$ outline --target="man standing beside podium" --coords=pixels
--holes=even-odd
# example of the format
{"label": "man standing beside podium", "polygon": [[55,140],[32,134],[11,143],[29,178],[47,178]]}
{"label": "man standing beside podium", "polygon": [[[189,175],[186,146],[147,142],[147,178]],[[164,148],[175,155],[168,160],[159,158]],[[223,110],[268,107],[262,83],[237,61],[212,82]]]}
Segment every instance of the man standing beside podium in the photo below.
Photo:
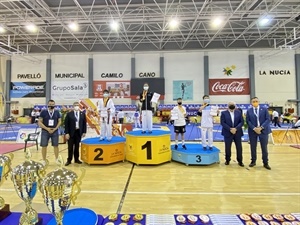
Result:
{"label": "man standing beside podium", "polygon": [[65,120],[65,136],[68,141],[68,157],[67,161],[65,165],[66,166],[70,165],[74,154],[74,159],[75,163],[79,164],[83,164],[82,163],[79,159],[79,145],[82,137],[85,137],[86,132],[87,128],[86,121],[86,117],[84,113],[80,111],[78,102],[74,102],[73,105],[74,111],[67,113]]}
{"label": "man standing beside podium", "polygon": [[271,170],[271,168],[268,163],[268,148],[267,150],[268,140],[269,134],[271,133],[270,124],[270,116],[267,108],[259,106],[259,101],[257,97],[254,97],[251,99],[251,103],[253,107],[248,109],[247,112],[246,117],[246,121],[248,125],[248,133],[250,142],[251,154],[251,162],[249,166],[249,167],[253,167],[256,165],[257,153],[257,149],[256,151],[258,139],[259,138],[261,148],[262,152],[262,158],[264,166],[266,169]]}

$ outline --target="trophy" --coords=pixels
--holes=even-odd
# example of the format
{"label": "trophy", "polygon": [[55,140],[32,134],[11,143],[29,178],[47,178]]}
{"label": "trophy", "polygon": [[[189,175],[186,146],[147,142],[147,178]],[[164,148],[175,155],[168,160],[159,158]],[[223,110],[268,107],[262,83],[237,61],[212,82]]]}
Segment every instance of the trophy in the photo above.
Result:
{"label": "trophy", "polygon": [[[11,162],[13,158],[13,154],[10,153],[9,156],[1,155],[0,153],[0,186],[3,182],[5,177],[6,180],[8,175],[11,171]],[[11,214],[10,209],[8,204],[7,203],[6,205],[4,200],[0,195],[0,221],[1,221]]]}
{"label": "trophy", "polygon": [[33,209],[31,205],[33,199],[36,193],[39,181],[45,174],[45,167],[40,163],[31,160],[31,154],[28,148],[25,153],[26,161],[19,165],[14,168],[11,173],[11,179],[13,182],[16,191],[18,195],[25,203],[25,210],[22,214],[19,221],[19,225],[42,225],[42,219],[38,217],[37,211]]}
{"label": "trophy", "polygon": [[58,161],[59,168],[47,174],[40,186],[40,190],[42,193],[44,201],[47,206],[49,211],[54,215],[57,225],[63,225],[63,218],[64,214],[69,207],[71,203],[75,204],[75,199],[76,201],[78,195],[81,191],[80,186],[82,182],[81,181],[85,174],[85,169],[81,167],[81,175],[79,178],[75,172],[62,168],[63,164],[62,156],[59,156]]}

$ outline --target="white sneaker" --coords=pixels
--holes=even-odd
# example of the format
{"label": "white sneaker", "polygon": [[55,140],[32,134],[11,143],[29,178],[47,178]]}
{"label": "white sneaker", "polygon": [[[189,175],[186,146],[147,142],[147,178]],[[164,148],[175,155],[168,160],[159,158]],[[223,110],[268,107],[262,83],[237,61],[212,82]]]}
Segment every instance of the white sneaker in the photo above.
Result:
{"label": "white sneaker", "polygon": [[46,160],[41,160],[41,164],[44,166],[46,166],[47,162],[46,164]]}
{"label": "white sneaker", "polygon": [[61,165],[62,162],[58,159],[56,159],[55,162],[57,165]]}
{"label": "white sneaker", "polygon": [[102,141],[105,139],[102,137],[100,137],[99,140]]}

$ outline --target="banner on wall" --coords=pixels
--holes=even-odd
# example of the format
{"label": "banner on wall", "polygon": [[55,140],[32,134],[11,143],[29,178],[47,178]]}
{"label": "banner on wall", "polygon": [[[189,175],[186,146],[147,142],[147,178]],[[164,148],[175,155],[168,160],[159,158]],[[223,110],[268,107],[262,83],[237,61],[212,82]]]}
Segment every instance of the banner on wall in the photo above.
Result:
{"label": "banner on wall", "polygon": [[61,81],[53,80],[51,84],[51,99],[58,100],[73,100],[75,101],[79,99],[86,98],[88,97],[88,82],[86,81],[80,81],[76,80],[71,82],[69,81]]}
{"label": "banner on wall", "polygon": [[212,95],[249,95],[250,93],[250,85],[249,78],[233,78],[229,79],[209,79],[209,94]]}
{"label": "banner on wall", "polygon": [[44,97],[46,96],[45,92],[45,88],[46,82],[11,82],[10,94],[11,98],[21,98],[40,97]]}
{"label": "banner on wall", "polygon": [[193,80],[176,80],[178,81],[173,81],[173,100],[177,100],[177,98],[181,98],[184,100],[193,100]]}
{"label": "banner on wall", "polygon": [[93,97],[95,98],[99,98],[103,97],[103,92],[105,89],[109,91],[110,93],[110,97],[115,98],[130,98],[130,81],[94,81],[93,84]]}

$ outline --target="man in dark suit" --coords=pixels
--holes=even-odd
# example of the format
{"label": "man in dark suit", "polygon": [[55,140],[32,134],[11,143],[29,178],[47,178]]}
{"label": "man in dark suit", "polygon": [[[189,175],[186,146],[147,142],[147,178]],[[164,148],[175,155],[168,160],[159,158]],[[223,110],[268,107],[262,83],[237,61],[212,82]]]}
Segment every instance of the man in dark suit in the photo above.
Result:
{"label": "man in dark suit", "polygon": [[250,143],[251,153],[251,162],[249,166],[249,167],[253,167],[256,165],[257,153],[256,149],[257,147],[257,141],[259,137],[259,139],[262,152],[262,158],[264,166],[266,169],[271,170],[271,168],[268,163],[268,151],[267,147],[268,143],[268,137],[271,132],[270,125],[270,116],[267,108],[261,107],[259,105],[259,100],[257,97],[253,97],[252,99],[251,97],[251,103],[253,107],[248,109],[247,112],[246,117],[246,121],[248,125],[248,131]]}
{"label": "man in dark suit", "polygon": [[236,110],[236,106],[234,102],[229,102],[228,105],[228,110],[222,111],[221,115],[222,135],[224,136],[225,148],[225,165],[229,165],[230,164],[231,156],[231,147],[233,140],[234,142],[236,147],[236,151],[238,164],[239,166],[244,167],[243,161],[242,150],[242,144],[241,137],[243,136],[243,132],[242,127],[244,123],[244,120],[242,114],[240,110]]}
{"label": "man in dark suit", "polygon": [[82,163],[79,159],[79,144],[81,140],[81,138],[85,136],[87,128],[86,123],[86,117],[84,113],[80,111],[78,102],[74,102],[73,106],[75,110],[68,113],[67,114],[65,120],[65,132],[66,136],[65,136],[68,141],[68,157],[67,161],[65,165],[66,166],[70,165],[72,160],[74,154],[74,159],[75,163],[82,164]]}

